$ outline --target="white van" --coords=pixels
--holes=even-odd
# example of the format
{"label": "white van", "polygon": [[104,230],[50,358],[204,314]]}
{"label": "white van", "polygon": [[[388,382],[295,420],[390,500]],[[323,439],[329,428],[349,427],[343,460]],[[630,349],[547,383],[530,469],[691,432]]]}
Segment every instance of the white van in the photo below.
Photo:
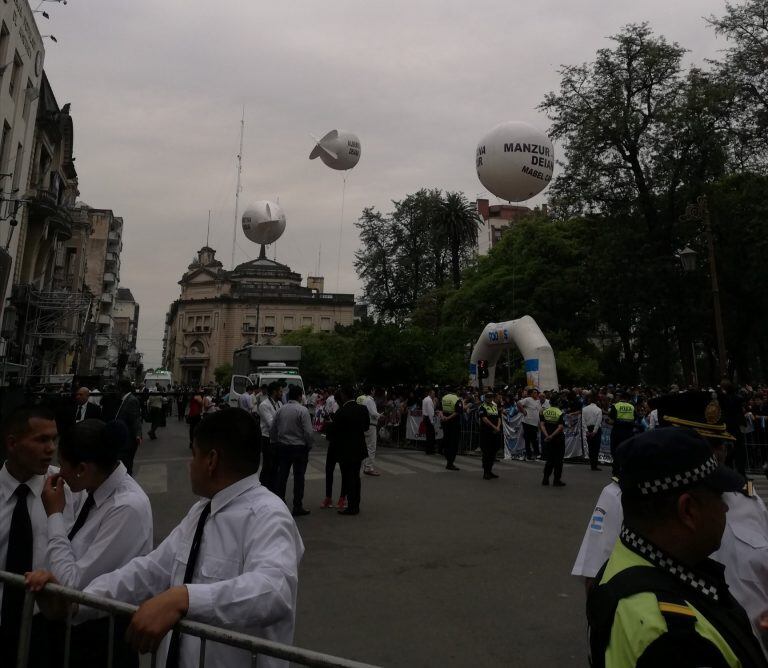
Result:
{"label": "white van", "polygon": [[169,391],[173,385],[173,379],[170,371],[163,369],[157,369],[152,372],[148,372],[144,377],[144,385],[151,390],[155,389],[158,386],[165,391]]}

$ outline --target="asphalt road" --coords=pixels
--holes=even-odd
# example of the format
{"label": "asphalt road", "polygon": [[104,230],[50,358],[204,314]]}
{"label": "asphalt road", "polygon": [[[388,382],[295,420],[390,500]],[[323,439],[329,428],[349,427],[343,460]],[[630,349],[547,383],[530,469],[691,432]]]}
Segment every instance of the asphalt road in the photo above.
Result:
{"label": "asphalt road", "polygon": [[[296,645],[384,666],[584,666],[586,642],[583,586],[569,573],[595,500],[609,478],[609,471],[592,472],[584,465],[565,465],[566,488],[541,487],[542,462],[503,462],[497,465],[498,480],[483,481],[478,457],[458,457],[459,472],[447,472],[441,459],[415,451],[379,448],[380,478],[363,477],[361,515],[343,518],[333,510],[322,510],[325,451],[321,437],[310,457],[305,502],[312,514],[297,520],[306,548],[300,574]],[[173,419],[155,442],[146,440],[137,454],[135,474],[149,495],[154,509],[156,543],[169,533],[195,500],[188,487],[186,425]]]}

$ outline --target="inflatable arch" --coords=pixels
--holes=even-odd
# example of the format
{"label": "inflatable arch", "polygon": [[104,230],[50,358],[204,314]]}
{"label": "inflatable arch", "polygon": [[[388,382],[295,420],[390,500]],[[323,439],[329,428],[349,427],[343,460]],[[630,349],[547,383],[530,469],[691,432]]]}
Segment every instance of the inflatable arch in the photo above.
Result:
{"label": "inflatable arch", "polygon": [[[551,346],[533,318],[529,316],[524,316],[518,319],[500,323],[488,323],[474,346],[470,362],[471,385],[478,386],[481,381],[483,385],[492,387],[494,383],[496,365],[501,355],[513,343],[523,355],[528,386],[546,390],[559,390],[554,352]],[[478,379],[477,363],[480,360],[488,360],[488,378]]]}

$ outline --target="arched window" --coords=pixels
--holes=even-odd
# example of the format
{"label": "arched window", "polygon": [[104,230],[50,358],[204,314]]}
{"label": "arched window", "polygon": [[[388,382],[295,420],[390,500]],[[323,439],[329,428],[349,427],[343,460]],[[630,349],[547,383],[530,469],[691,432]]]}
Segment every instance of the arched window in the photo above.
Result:
{"label": "arched window", "polygon": [[204,346],[202,342],[196,339],[190,346],[189,350],[191,355],[200,355],[204,354]]}

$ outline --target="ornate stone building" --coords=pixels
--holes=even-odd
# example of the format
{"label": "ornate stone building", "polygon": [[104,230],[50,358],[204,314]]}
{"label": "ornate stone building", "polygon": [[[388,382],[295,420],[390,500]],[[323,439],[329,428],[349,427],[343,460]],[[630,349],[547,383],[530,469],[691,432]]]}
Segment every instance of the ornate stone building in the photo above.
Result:
{"label": "ornate stone building", "polygon": [[302,277],[287,266],[266,258],[263,252],[258,259],[239,265],[232,271],[224,270],[213,249],[204,246],[181,278],[181,297],[172,304],[166,318],[163,358],[164,366],[172,371],[175,380],[189,384],[214,382],[214,369],[223,364],[231,364],[234,350],[250,343],[262,344],[279,343],[284,334],[302,328],[309,328],[319,331],[332,331],[336,325],[352,325],[354,317],[354,296],[350,294],[325,294],[323,277],[307,277],[307,286],[302,286]]}

